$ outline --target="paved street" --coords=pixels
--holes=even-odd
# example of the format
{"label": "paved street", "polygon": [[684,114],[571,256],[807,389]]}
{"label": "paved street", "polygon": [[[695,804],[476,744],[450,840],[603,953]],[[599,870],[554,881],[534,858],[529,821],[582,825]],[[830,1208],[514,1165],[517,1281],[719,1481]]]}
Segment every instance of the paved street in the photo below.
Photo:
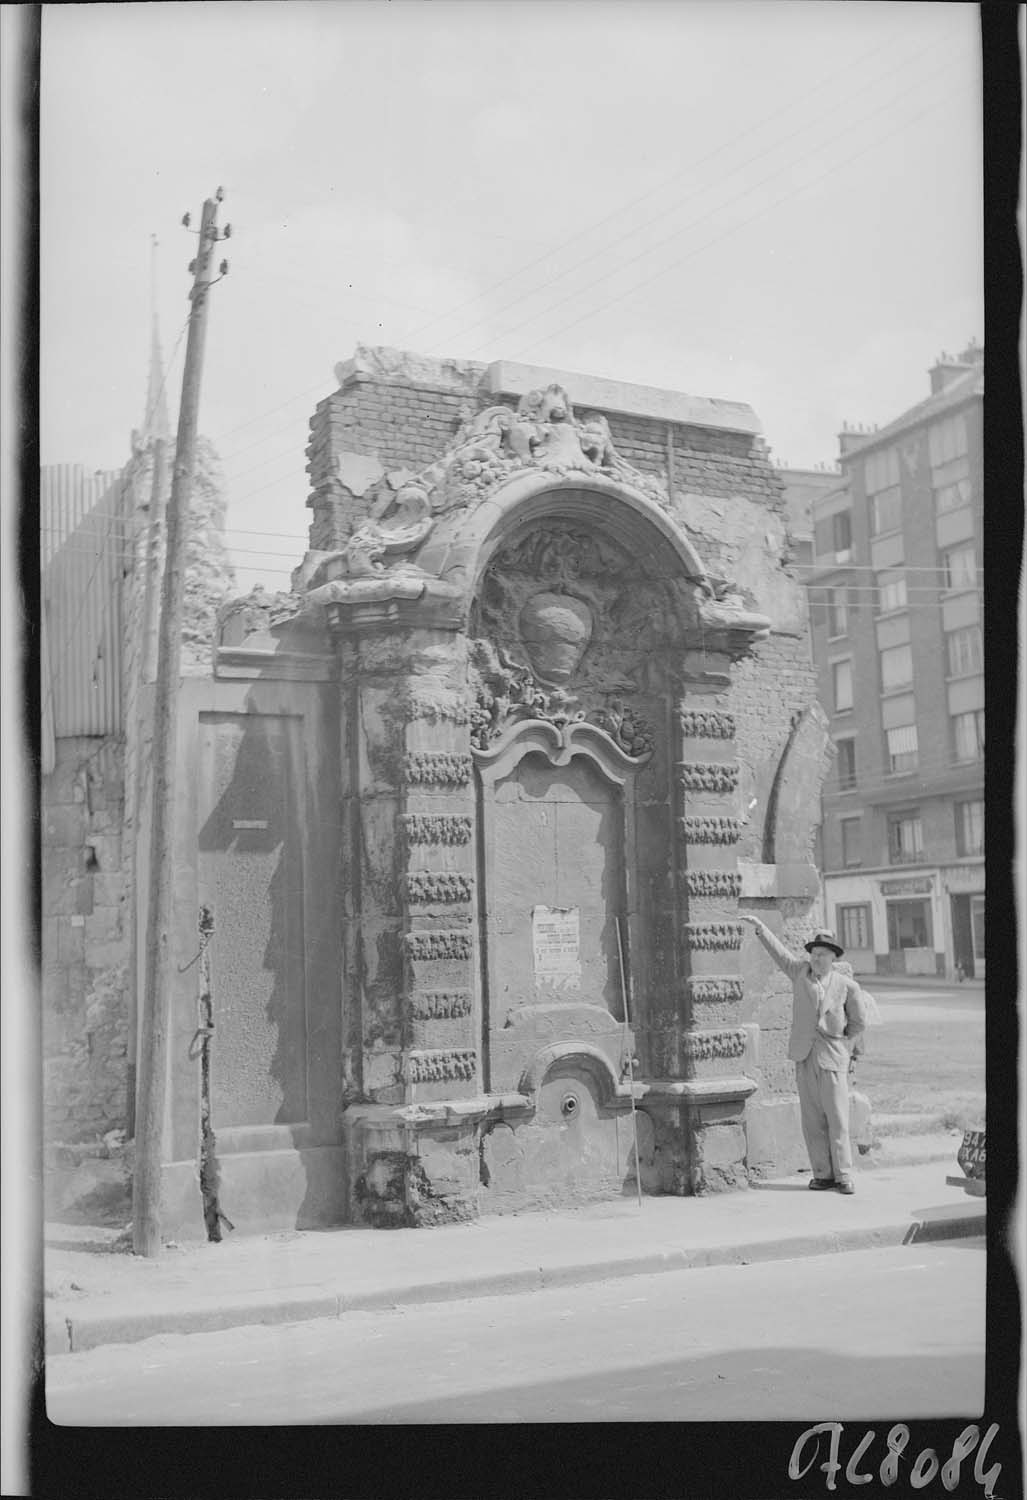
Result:
{"label": "paved street", "polygon": [[984,1400],[985,1248],[981,1238],[758,1264],[659,1274],[533,1293],[344,1315],[336,1320],[160,1338],[47,1360],[47,1407],[52,1422],[72,1425],[146,1425],[608,1421],[900,1419],[979,1414]]}
{"label": "paved street", "polygon": [[889,984],[887,976],[870,976],[861,981],[881,1006],[884,1020],[902,1024],[920,1022],[925,1023],[952,1024],[977,1021],[984,1026],[985,1000],[983,986],[966,986],[930,989],[926,980],[925,987]]}

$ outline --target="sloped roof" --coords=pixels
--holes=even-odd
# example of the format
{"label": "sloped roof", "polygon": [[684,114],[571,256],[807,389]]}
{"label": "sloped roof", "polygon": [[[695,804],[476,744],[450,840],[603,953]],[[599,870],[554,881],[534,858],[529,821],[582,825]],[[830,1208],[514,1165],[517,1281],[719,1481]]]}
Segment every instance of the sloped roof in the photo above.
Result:
{"label": "sloped roof", "polygon": [[977,364],[955,379],[945,388],[909,409],[884,427],[868,435],[840,458],[842,464],[890,441],[903,432],[939,417],[984,393],[984,375],[983,364]]}

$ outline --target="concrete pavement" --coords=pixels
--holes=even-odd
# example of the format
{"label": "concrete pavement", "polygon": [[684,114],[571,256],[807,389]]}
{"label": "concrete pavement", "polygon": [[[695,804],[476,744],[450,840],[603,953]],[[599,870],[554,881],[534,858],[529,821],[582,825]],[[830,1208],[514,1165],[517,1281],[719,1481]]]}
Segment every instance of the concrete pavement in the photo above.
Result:
{"label": "concrete pavement", "polygon": [[[636,1276],[522,1294],[426,1304],[291,1324],[176,1335],[50,1358],[45,1374],[48,1419],[62,1425],[127,1427],[265,1425],[612,1422],[851,1421],[890,1417],[876,1437],[877,1467],[886,1452],[885,1433],[894,1421],[984,1410],[987,1258],[980,1236],[943,1242]],[[839,1299],[851,1315],[838,1318]]]}
{"label": "concrete pavement", "polygon": [[955,1168],[956,1139],[930,1161],[860,1160],[855,1196],[809,1192],[807,1174],[773,1181],[736,1193],[703,1198],[644,1197],[640,1209],[633,1195],[571,1211],[502,1216],[430,1229],[299,1231],[168,1248],[158,1261],[133,1257],[116,1231],[50,1224],[45,1233],[45,1328],[47,1353],[67,1353],[173,1333],[339,1317],[346,1312],[540,1289],[634,1275],[896,1245],[916,1239],[972,1236],[984,1232],[985,1200],[968,1198],[944,1180]]}

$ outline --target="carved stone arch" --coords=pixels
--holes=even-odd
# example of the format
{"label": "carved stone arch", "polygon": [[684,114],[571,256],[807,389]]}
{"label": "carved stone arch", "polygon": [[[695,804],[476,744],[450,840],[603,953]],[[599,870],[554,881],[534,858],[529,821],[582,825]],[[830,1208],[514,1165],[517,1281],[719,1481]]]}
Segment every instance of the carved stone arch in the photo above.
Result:
{"label": "carved stone arch", "polygon": [[697,584],[706,580],[706,571],[696,550],[668,514],[647,496],[624,483],[599,476],[557,476],[545,471],[518,474],[496,489],[473,510],[453,512],[439,518],[432,533],[418,555],[418,565],[425,572],[461,589],[468,609],[493,554],[519,529],[535,522],[558,517],[599,530],[643,560],[648,552],[657,571],[673,572]]}
{"label": "carved stone arch", "polygon": [[628,1092],[606,1053],[596,1046],[578,1041],[564,1041],[550,1044],[540,1050],[525,1067],[518,1084],[518,1091],[526,1095],[534,1095],[550,1073],[561,1065],[576,1062],[588,1069],[595,1075],[604,1100],[611,1100],[617,1096]]}

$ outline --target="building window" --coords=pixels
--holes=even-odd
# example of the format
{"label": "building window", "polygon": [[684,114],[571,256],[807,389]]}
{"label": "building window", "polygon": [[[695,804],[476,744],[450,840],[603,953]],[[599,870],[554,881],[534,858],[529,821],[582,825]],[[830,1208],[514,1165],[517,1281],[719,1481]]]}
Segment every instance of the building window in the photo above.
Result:
{"label": "building window", "polygon": [[976,895],[971,898],[970,908],[973,949],[975,961],[983,962],[985,958],[985,897],[981,895]]}
{"label": "building window", "polygon": [[851,551],[852,540],[851,519],[851,511],[838,512],[832,519],[832,542],[837,561],[847,561]]}
{"label": "building window", "polygon": [[840,828],[843,868],[849,868],[859,866],[862,862],[861,818],[844,818],[840,820]]}
{"label": "building window", "polygon": [[868,950],[872,947],[870,935],[870,909],[868,905],[851,905],[837,907],[837,930],[841,945],[847,950],[859,949]]}
{"label": "building window", "polygon": [[890,773],[908,772],[916,769],[918,762],[918,742],[917,729],[914,724],[886,730]]}
{"label": "building window", "polygon": [[835,712],[841,712],[851,710],[853,706],[853,687],[851,658],[837,662],[832,665],[833,690]]}
{"label": "building window", "polygon": [[902,512],[901,505],[901,489],[897,486],[868,497],[869,521],[869,531],[872,537],[900,529]]}
{"label": "building window", "polygon": [[911,649],[909,644],[888,648],[880,652],[880,660],[882,691],[887,692],[910,685],[913,679],[913,671]]}
{"label": "building window", "polygon": [[928,948],[932,946],[932,931],[929,900],[915,900],[911,901],[887,901],[889,951],[896,952],[911,948]]}
{"label": "building window", "polygon": [[868,497],[869,527],[872,536],[901,528],[901,495],[898,448],[893,448],[868,456],[864,470],[864,485]]}
{"label": "building window", "polygon": [[956,846],[958,856],[975,856],[982,855],[984,851],[984,801],[979,799],[957,802],[955,806]]}
{"label": "building window", "polygon": [[845,636],[848,631],[848,615],[847,596],[848,592],[846,587],[836,587],[827,589],[828,636],[832,638]]}
{"label": "building window", "polygon": [[976,584],[976,549],[971,542],[952,549],[943,554],[944,588],[951,590],[973,588]]}
{"label": "building window", "polygon": [[965,414],[959,413],[931,426],[929,430],[929,447],[935,505],[938,512],[950,511],[970,503],[971,493],[969,474],[967,429]]}
{"label": "building window", "polygon": [[956,761],[967,761],[983,758],[985,733],[983,709],[951,716],[954,752]]}
{"label": "building window", "polygon": [[954,677],[980,673],[983,668],[983,655],[981,631],[978,623],[948,632],[946,636],[949,676]]}
{"label": "building window", "polygon": [[865,461],[864,472],[865,489],[868,494],[880,492],[899,485],[900,481],[899,452],[896,446],[869,455]]}
{"label": "building window", "polygon": [[904,573],[890,572],[878,575],[878,609],[881,614],[907,608],[907,581]]}
{"label": "building window", "polygon": [[840,791],[846,791],[855,789],[857,784],[856,761],[856,743],[854,738],[847,738],[836,741],[838,757],[837,761],[838,781]]}
{"label": "building window", "polygon": [[968,437],[965,413],[960,412],[934,423],[930,426],[928,434],[930,461],[932,469],[939,469],[959,458],[965,457],[968,452]]}
{"label": "building window", "polygon": [[894,864],[908,864],[920,862],[923,853],[921,816],[917,813],[901,813],[888,820],[889,863]]}

